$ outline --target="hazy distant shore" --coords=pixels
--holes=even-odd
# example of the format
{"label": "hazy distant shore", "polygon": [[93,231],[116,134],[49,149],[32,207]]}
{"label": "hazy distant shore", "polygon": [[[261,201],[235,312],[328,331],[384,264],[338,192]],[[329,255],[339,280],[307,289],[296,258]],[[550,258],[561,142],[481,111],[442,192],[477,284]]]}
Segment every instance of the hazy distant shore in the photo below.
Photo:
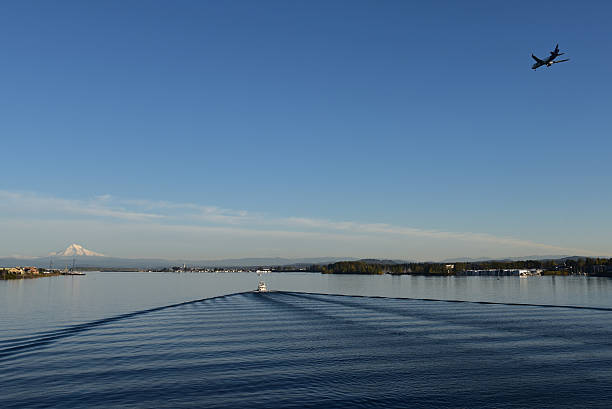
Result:
{"label": "hazy distant shore", "polygon": [[93,266],[81,265],[71,270],[55,270],[38,267],[0,267],[0,279],[36,278],[50,276],[80,274],[73,271],[130,272],[193,273],[228,273],[251,272],[260,273],[277,272],[307,272],[327,274],[402,275],[449,276],[517,276],[524,277],[531,276],[554,275],[561,276],[570,275],[612,277],[612,259],[602,258],[569,257],[555,260],[497,260],[447,263],[441,262],[398,262],[387,260],[366,259],[357,261],[339,261],[328,264],[318,264],[262,265],[256,266],[238,265],[220,267],[188,265],[158,267],[134,266]]}

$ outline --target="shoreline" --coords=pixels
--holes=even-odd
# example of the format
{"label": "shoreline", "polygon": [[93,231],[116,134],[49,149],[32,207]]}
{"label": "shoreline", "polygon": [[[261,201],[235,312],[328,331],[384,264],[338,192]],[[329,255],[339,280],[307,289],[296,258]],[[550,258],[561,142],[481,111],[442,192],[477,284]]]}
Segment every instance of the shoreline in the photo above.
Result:
{"label": "shoreline", "polygon": [[60,276],[82,276],[86,274],[82,273],[78,274],[72,273],[67,273],[56,272],[52,273],[27,274],[5,273],[0,273],[0,280],[4,280],[6,281],[10,280],[31,279]]}

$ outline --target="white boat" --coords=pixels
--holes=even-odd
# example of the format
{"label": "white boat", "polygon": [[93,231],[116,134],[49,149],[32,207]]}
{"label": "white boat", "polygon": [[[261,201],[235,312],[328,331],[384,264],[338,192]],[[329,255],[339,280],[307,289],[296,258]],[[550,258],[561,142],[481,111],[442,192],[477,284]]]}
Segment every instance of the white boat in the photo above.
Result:
{"label": "white boat", "polygon": [[73,256],[73,259],[72,268],[68,269],[67,265],[66,267],[62,272],[63,275],[77,275],[81,276],[87,275],[83,272],[79,271],[76,270],[75,265],[75,259]]}
{"label": "white boat", "polygon": [[257,292],[266,292],[268,291],[266,286],[264,282],[263,281],[259,281],[258,288],[257,287]]}

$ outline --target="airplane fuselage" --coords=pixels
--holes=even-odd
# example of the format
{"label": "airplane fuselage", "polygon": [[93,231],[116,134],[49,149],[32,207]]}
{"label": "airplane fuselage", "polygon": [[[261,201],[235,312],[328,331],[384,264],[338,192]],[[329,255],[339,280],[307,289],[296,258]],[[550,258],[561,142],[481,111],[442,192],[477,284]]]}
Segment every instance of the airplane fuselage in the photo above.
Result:
{"label": "airplane fuselage", "polygon": [[552,66],[554,62],[554,59],[557,58],[558,55],[552,54],[550,56],[545,59],[541,60],[541,62],[535,62],[537,63],[533,64],[532,69],[535,69],[541,66],[545,66],[544,65],[548,67]]}

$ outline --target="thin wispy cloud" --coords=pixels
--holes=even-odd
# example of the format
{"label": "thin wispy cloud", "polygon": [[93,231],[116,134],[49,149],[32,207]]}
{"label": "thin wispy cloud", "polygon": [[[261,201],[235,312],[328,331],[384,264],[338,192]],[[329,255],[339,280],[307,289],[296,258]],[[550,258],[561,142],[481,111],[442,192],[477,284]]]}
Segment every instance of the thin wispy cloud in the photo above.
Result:
{"label": "thin wispy cloud", "polygon": [[357,233],[380,234],[419,237],[435,239],[454,240],[488,243],[494,243],[508,246],[529,247],[537,249],[556,251],[566,251],[583,254],[591,254],[588,250],[564,247],[540,243],[534,241],[507,237],[502,237],[484,233],[443,231],[437,230],[429,230],[398,226],[380,223],[372,223],[340,222],[327,220],[303,218],[288,218],[286,221],[288,225],[316,228],[324,228]]}
{"label": "thin wispy cloud", "polygon": [[112,197],[108,195],[99,196],[88,200],[81,200],[65,199],[28,192],[15,192],[0,190],[0,208],[7,212],[22,214],[29,214],[41,216],[52,213],[63,215],[79,215],[97,217],[107,217],[115,219],[134,220],[147,220],[164,218],[164,215],[150,212],[142,212],[130,210],[120,206],[111,204]]}
{"label": "thin wispy cloud", "polygon": [[[230,237],[269,240],[286,238],[293,241],[326,240],[331,243],[338,242],[348,243],[357,240],[364,245],[369,241],[378,243],[379,248],[384,248],[382,243],[391,243],[397,250],[403,244],[408,249],[417,248],[421,241],[445,243],[446,247],[453,246],[503,250],[521,249],[537,252],[590,255],[594,254],[586,249],[572,248],[521,238],[503,237],[481,232],[460,232],[422,229],[383,223],[370,223],[358,221],[329,220],[305,217],[288,217],[250,212],[246,210],[228,209],[216,206],[184,202],[156,201],[118,198],[107,194],[80,200],[61,198],[29,192],[19,192],[0,190],[0,209],[3,215],[10,215],[13,219],[28,220],[55,220],[86,221],[105,220],[117,225],[133,223],[146,224],[151,229],[199,234],[201,236],[219,234]],[[422,258],[417,254],[409,254],[413,258]]]}
{"label": "thin wispy cloud", "polygon": [[256,219],[257,217],[244,210],[239,210],[227,209],[214,206],[180,202],[157,201],[137,200],[123,200],[121,203],[138,207],[145,211],[165,214],[166,218],[182,219],[191,219],[202,222],[209,222],[234,225],[242,224]]}

